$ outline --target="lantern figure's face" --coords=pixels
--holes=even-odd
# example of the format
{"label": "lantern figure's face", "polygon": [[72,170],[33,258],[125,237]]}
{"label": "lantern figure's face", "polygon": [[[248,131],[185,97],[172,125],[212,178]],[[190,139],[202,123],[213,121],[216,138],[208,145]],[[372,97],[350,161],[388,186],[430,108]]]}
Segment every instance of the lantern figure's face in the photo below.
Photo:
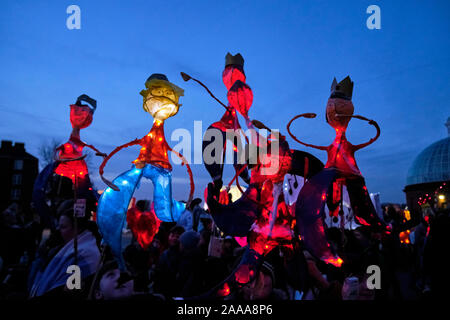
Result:
{"label": "lantern figure's face", "polygon": [[245,117],[248,118],[248,112],[252,104],[253,100],[253,94],[251,89],[248,85],[238,79],[232,86],[229,91],[227,96],[229,104]]}
{"label": "lantern figure's face", "polygon": [[222,74],[222,79],[227,89],[230,90],[230,89],[237,80],[239,80],[245,83],[246,77],[242,67],[240,66],[232,65],[228,65],[224,70]]}
{"label": "lantern figure's face", "polygon": [[171,117],[178,113],[179,107],[180,106],[178,103],[179,98],[172,88],[169,86],[160,85],[156,85],[149,88],[144,96],[144,109],[152,115],[156,120],[163,121],[170,117]]}
{"label": "lantern figure's face", "polygon": [[89,106],[84,105],[80,106],[76,105],[71,105],[70,108],[70,120],[73,128],[75,128],[82,129],[87,127],[92,123],[93,117],[93,113]]}
{"label": "lantern figure's face", "polygon": [[349,116],[353,115],[354,107],[351,101],[339,98],[330,98],[327,103],[326,110],[326,115],[327,121],[334,129],[339,130],[345,131],[351,118],[352,117],[340,116],[338,115],[345,115]]}

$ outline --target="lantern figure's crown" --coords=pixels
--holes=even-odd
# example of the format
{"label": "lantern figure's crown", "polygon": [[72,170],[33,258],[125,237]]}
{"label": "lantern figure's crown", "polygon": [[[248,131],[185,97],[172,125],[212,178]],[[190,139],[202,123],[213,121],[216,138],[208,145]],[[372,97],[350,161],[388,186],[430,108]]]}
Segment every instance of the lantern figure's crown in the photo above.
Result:
{"label": "lantern figure's crown", "polygon": [[96,104],[96,100],[92,98],[85,94],[81,94],[77,99],[75,105],[80,106],[82,106],[82,101],[87,102],[93,114],[95,111],[97,106]]}
{"label": "lantern figure's crown", "polygon": [[225,67],[229,65],[238,65],[243,67],[244,65],[244,60],[241,54],[239,53],[238,53],[235,55],[234,56],[229,53],[228,52],[225,58]]}
{"label": "lantern figure's crown", "polygon": [[336,78],[334,78],[331,86],[331,93],[330,98],[341,98],[346,100],[350,100],[352,99],[352,95],[354,82],[350,80],[352,79],[348,76],[347,77],[338,83],[337,84]]}

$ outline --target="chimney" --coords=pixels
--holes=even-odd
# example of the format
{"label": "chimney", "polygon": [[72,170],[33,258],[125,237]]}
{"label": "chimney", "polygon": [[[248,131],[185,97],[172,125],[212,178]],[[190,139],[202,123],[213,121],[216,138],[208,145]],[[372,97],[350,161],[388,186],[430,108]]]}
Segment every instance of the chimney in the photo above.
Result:
{"label": "chimney", "polygon": [[20,143],[16,142],[14,145],[14,150],[17,152],[24,153],[25,151],[24,143]]}
{"label": "chimney", "polygon": [[6,140],[2,140],[1,143],[1,150],[4,151],[10,151],[12,148],[12,141]]}

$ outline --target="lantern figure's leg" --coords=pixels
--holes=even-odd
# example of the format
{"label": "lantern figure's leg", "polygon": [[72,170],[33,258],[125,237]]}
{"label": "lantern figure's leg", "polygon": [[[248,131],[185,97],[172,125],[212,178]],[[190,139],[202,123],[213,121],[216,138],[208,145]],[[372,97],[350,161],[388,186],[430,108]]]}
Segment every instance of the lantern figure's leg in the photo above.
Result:
{"label": "lantern figure's leg", "polygon": [[300,192],[296,205],[296,215],[298,231],[304,239],[305,244],[310,253],[320,259],[328,263],[334,263],[339,258],[334,255],[330,248],[325,234],[324,217],[324,208],[329,188],[336,176],[336,170],[332,169],[325,169],[312,177],[304,186]]}
{"label": "lantern figure's leg", "polygon": [[[225,140],[225,136],[226,138],[225,132],[216,128],[212,125],[208,127],[207,131],[212,130],[216,130],[222,133],[222,143],[220,144],[215,140],[217,135],[213,134],[212,135],[211,141],[203,139],[202,146],[202,150],[203,158],[205,155],[205,151],[207,147],[213,144],[217,146],[221,145],[221,149],[215,148],[206,156],[210,156],[214,161],[213,163],[209,163],[212,161],[207,161],[207,159],[203,159],[205,166],[207,170],[214,182],[218,181],[222,181],[223,168],[224,164]],[[215,160],[219,160],[218,162]]]}
{"label": "lantern figure's leg", "polygon": [[113,254],[117,260],[121,270],[125,270],[125,265],[122,254],[122,231],[124,224],[129,203],[136,188],[142,176],[143,170],[138,169],[133,166],[133,168],[114,179],[113,183],[120,188],[118,192],[108,187],[101,196],[98,203],[97,214],[97,222],[99,229],[104,241],[109,245]]}
{"label": "lantern figure's leg", "polygon": [[[222,136],[222,145],[215,141],[217,135],[212,135],[211,141],[203,139],[202,148],[203,156],[205,156],[205,149],[212,144],[221,148],[215,148],[212,150],[210,155],[206,154],[207,156],[211,156],[215,161],[212,163],[204,159],[204,163],[207,170],[216,185],[218,181],[222,181],[224,163],[225,159],[226,145],[227,142],[226,137],[226,131],[217,128],[212,125],[206,130],[217,130]],[[234,160],[234,165],[236,172],[240,171],[245,164],[238,164],[237,162],[237,145],[233,144],[233,148],[236,148],[236,150],[233,150]],[[246,183],[250,183],[250,179],[248,169],[244,169],[240,174],[240,176]],[[222,186],[219,182],[220,187]]]}
{"label": "lantern figure's leg", "polygon": [[148,164],[143,170],[143,175],[152,181],[154,186],[154,191],[153,200],[155,212],[159,220],[166,222],[177,222],[186,207],[184,203],[172,199],[172,173],[166,169]]}
{"label": "lantern figure's leg", "polygon": [[372,203],[369,193],[365,184],[364,178],[360,177],[356,178],[347,179],[346,182],[347,191],[350,199],[350,203],[356,220],[359,224],[365,225],[369,225],[376,228],[380,230],[380,231],[385,229],[386,225],[380,220]]}

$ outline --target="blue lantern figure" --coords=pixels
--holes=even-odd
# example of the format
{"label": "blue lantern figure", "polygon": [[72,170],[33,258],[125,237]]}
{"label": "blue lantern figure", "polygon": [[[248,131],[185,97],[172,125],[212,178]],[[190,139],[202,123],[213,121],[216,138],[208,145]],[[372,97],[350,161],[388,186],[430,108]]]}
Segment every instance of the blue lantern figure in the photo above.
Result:
{"label": "blue lantern figure", "polygon": [[[153,200],[155,213],[160,220],[166,222],[176,222],[186,208],[186,204],[172,199],[172,167],[168,159],[168,152],[172,151],[182,159],[182,165],[186,164],[190,180],[190,192],[188,204],[192,201],[194,190],[194,183],[191,169],[186,159],[181,154],[174,150],[167,144],[164,134],[164,120],[177,114],[180,106],[179,97],[184,95],[184,90],[169,82],[166,76],[162,74],[152,74],[145,83],[146,89],[139,92],[143,97],[143,109],[152,115],[154,121],[151,131],[141,139],[137,139],[116,148],[105,158],[99,169],[101,178],[109,186],[99,199],[97,214],[97,223],[104,240],[111,248],[112,252],[118,261],[121,269],[125,270],[125,264],[123,260],[121,241],[123,228],[129,203],[136,188],[142,177],[148,178],[152,181],[154,188]],[[116,153],[122,149],[134,145],[142,145],[138,159],[134,160],[132,168],[115,178],[112,183],[103,177],[103,170],[108,160]]]}

